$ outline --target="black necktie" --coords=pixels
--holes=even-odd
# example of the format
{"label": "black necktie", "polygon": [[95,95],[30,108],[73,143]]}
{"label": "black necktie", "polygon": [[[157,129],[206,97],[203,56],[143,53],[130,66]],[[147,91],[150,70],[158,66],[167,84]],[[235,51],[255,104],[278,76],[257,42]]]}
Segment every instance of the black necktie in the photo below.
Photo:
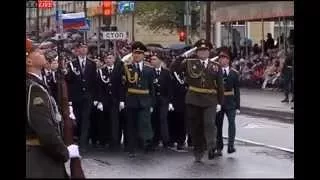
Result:
{"label": "black necktie", "polygon": [[82,73],[84,73],[85,69],[85,62],[86,61],[82,60],[82,66],[81,64]]}
{"label": "black necktie", "polygon": [[156,70],[158,76],[160,76],[160,70]]}
{"label": "black necktie", "polygon": [[203,67],[205,67],[205,61],[202,62]]}
{"label": "black necktie", "polygon": [[224,73],[223,76],[226,77],[227,77],[227,73],[226,69],[224,69]]}
{"label": "black necktie", "polygon": [[109,74],[113,73],[112,72],[112,68],[109,68]]}
{"label": "black necktie", "polygon": [[138,62],[136,65],[136,67],[138,71],[139,74],[141,72],[140,67]]}

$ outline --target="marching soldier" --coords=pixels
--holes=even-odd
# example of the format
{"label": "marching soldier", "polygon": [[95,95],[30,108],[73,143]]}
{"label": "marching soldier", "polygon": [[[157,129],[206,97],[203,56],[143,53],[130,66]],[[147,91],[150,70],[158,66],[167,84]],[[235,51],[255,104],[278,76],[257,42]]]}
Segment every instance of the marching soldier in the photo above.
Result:
{"label": "marching soldier", "polygon": [[215,119],[216,111],[220,111],[223,100],[223,85],[221,68],[219,64],[214,62],[209,61],[209,51],[212,47],[212,44],[203,39],[202,39],[195,43],[197,59],[185,59],[180,66],[180,71],[185,72],[186,76],[186,81],[189,86],[188,89],[185,100],[187,107],[187,117],[190,122],[191,126],[192,144],[195,158],[195,162],[201,162],[206,146],[208,150],[208,160],[213,160],[216,147],[216,132]]}
{"label": "marching soldier", "polygon": [[119,112],[126,107],[124,101],[125,97],[124,78],[123,79],[124,74],[124,70],[122,65],[118,63],[115,63],[115,56],[111,53],[106,53],[104,56],[105,67],[98,70],[98,75],[100,90],[99,96],[104,108],[104,117],[101,122],[99,132],[101,141],[104,142],[106,139],[107,135],[106,133],[110,132],[111,140],[110,148],[115,150],[120,148],[119,133],[120,128],[119,127]]}
{"label": "marching soldier", "polygon": [[[88,139],[90,124],[90,115],[93,102],[93,97],[97,90],[96,85],[97,80],[96,65],[92,60],[87,57],[87,45],[80,43],[76,46],[77,50],[76,51],[78,55],[77,59],[68,63],[68,67],[66,76],[66,80],[68,84],[71,100],[72,105],[78,125],[78,137],[80,137],[80,150],[86,151],[88,144]],[[100,103],[99,107],[102,108],[102,106]]]}
{"label": "marching soldier", "polygon": [[230,57],[231,58],[228,48],[221,48],[219,55],[219,62],[222,67],[223,74],[224,92],[224,101],[222,105],[221,111],[217,113],[216,117],[217,133],[217,155],[220,156],[222,155],[223,143],[222,129],[223,127],[224,114],[226,114],[228,119],[228,148],[227,152],[232,153],[236,151],[234,147],[234,142],[236,130],[235,120],[236,112],[240,114],[240,100],[239,79],[239,75],[238,71],[231,67]]}
{"label": "marching soldier", "polygon": [[[172,101],[174,109],[174,111],[170,112],[169,113],[168,121],[169,127],[170,141],[169,146],[174,147],[174,143],[177,142],[177,150],[182,150],[185,144],[186,136],[186,130],[187,130],[185,114],[186,105],[185,102],[185,97],[188,87],[186,83],[185,82],[185,78],[184,73],[178,72],[179,71],[174,71],[175,67],[171,67],[172,71],[172,82],[173,96]],[[190,145],[189,143],[191,138],[188,138],[189,142],[188,141],[188,145]]]}
{"label": "marching soldier", "polygon": [[174,109],[172,103],[172,78],[169,70],[165,68],[161,65],[163,63],[156,54],[152,54],[150,59],[151,63],[154,68],[155,80],[154,78],[153,84],[155,91],[156,96],[154,110],[152,114],[152,124],[154,133],[153,142],[154,147],[157,147],[162,139],[163,147],[167,149],[169,142],[169,135],[167,115],[168,115],[168,111],[173,111]]}
{"label": "marching soldier", "polygon": [[61,121],[61,117],[54,99],[51,95],[41,76],[41,70],[44,66],[46,62],[45,58],[41,50],[40,50],[33,44],[31,40],[27,39],[26,42],[26,80],[27,112],[26,135],[26,178],[65,178],[68,176],[66,172],[64,163],[71,158],[80,157],[79,153],[78,146],[73,144],[67,147],[64,143],[61,135],[61,131],[59,124]]}
{"label": "marching soldier", "polygon": [[128,145],[129,157],[134,157],[138,138],[142,138],[143,146],[146,152],[151,151],[153,134],[151,122],[151,112],[153,111],[154,99],[154,90],[153,86],[154,74],[152,67],[146,66],[143,61],[144,59],[144,52],[148,49],[140,42],[134,42],[132,45],[132,60],[133,60],[131,64],[124,64],[125,74],[126,74],[127,104],[126,103],[127,111],[127,124],[126,122],[128,137]]}

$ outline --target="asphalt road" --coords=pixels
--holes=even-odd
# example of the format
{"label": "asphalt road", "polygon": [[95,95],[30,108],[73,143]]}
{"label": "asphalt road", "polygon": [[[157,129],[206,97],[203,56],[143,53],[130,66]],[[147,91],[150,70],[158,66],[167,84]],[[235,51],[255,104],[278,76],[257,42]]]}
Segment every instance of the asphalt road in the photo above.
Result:
{"label": "asphalt road", "polygon": [[[224,148],[223,156],[208,161],[206,153],[202,164],[194,163],[194,160],[191,149],[187,148],[186,151],[166,150],[159,149],[155,152],[150,154],[138,153],[136,158],[130,159],[127,153],[123,152],[110,152],[106,149],[93,149],[88,153],[83,155],[82,165],[87,178],[294,178],[294,156],[292,152],[281,150],[281,148],[286,148],[293,151],[293,124],[283,123],[277,122],[270,119],[258,117],[253,117],[245,115],[238,115],[236,121],[237,126],[236,145],[236,153],[230,154],[226,153],[227,148]],[[227,136],[227,121],[225,118],[224,129],[224,135]],[[227,143],[227,138],[224,142]]]}

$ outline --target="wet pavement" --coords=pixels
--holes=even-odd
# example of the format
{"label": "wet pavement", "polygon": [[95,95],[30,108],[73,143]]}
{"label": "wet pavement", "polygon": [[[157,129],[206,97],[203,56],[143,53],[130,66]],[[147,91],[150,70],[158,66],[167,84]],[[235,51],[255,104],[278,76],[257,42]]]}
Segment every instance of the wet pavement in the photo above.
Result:
{"label": "wet pavement", "polygon": [[138,153],[136,158],[130,159],[127,153],[123,152],[112,152],[93,150],[89,153],[83,156],[82,165],[87,178],[294,178],[294,169],[293,154],[277,150],[245,143],[237,142],[236,147],[237,152],[233,154],[227,154],[225,147],[223,157],[218,157],[213,160],[208,160],[206,153],[201,164],[192,162],[194,160],[191,149],[185,152],[179,152],[171,150],[164,151],[160,149],[150,154]]}
{"label": "wet pavement", "polygon": [[[241,114],[236,116],[236,138],[251,141],[258,143],[262,143],[269,146],[273,146],[281,148],[289,149],[289,150],[293,151],[294,147],[294,124],[280,122],[273,119],[267,118],[258,117]],[[223,134],[226,138],[228,135],[228,121],[225,115],[223,127]]]}

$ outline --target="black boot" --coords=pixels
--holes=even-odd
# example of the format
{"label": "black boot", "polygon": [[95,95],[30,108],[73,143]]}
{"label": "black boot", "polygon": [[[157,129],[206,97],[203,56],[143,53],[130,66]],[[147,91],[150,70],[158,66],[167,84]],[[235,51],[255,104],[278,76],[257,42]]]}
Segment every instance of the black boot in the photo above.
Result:
{"label": "black boot", "polygon": [[222,156],[222,150],[221,149],[217,149],[216,153],[214,154],[218,156]]}
{"label": "black boot", "polygon": [[208,159],[210,160],[214,159],[215,153],[215,149],[212,149],[208,151]]}
{"label": "black boot", "polygon": [[288,100],[290,99],[286,98],[280,102],[284,103],[288,103],[290,101]]}
{"label": "black boot", "polygon": [[228,146],[228,150],[227,151],[229,154],[232,153],[236,152],[236,148],[235,150],[234,146]]}

